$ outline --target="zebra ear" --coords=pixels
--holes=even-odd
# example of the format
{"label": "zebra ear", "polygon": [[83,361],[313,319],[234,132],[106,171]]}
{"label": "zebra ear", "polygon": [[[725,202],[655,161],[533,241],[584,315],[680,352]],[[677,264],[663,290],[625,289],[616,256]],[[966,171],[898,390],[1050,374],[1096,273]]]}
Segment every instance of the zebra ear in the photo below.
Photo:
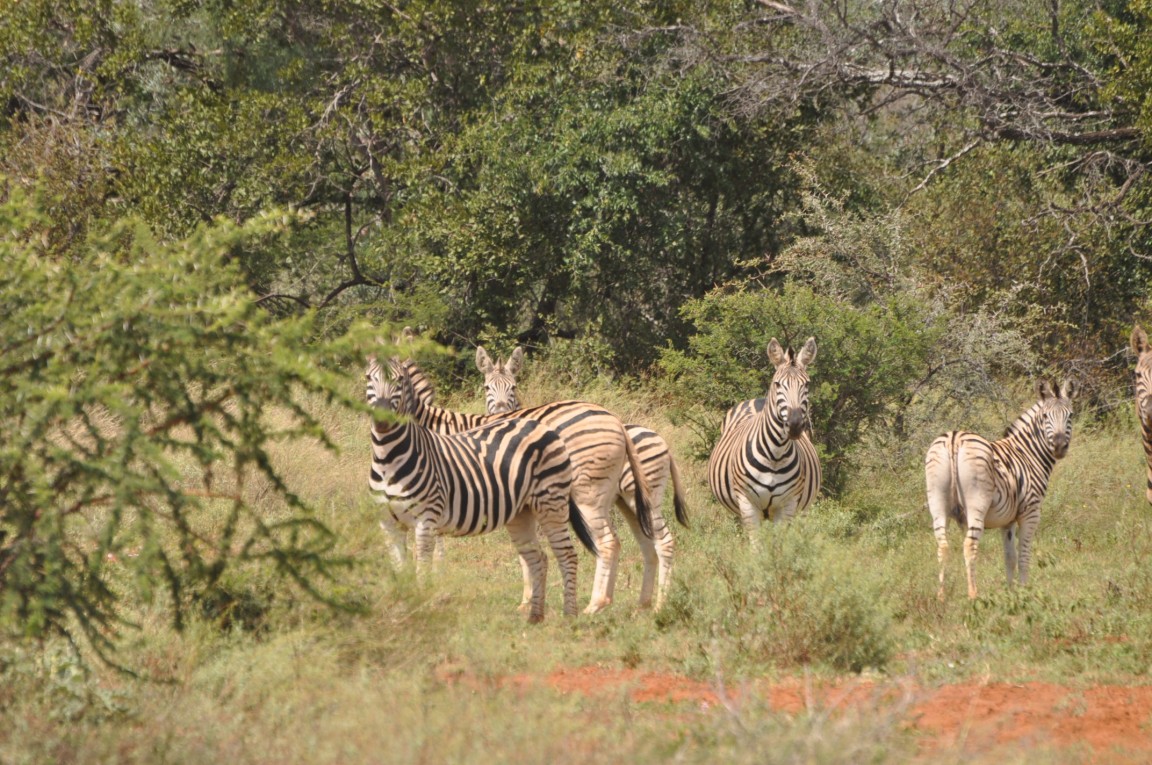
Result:
{"label": "zebra ear", "polygon": [[802,369],[806,369],[814,360],[816,356],[817,350],[816,342],[814,337],[809,337],[797,355],[796,364]]}
{"label": "zebra ear", "polygon": [[770,341],[767,347],[767,354],[771,362],[775,367],[779,367],[788,362],[788,355],[774,336]]}
{"label": "zebra ear", "polygon": [[476,355],[476,363],[478,368],[484,375],[488,375],[493,371],[494,367],[493,363],[488,354],[482,346],[477,346]]}
{"label": "zebra ear", "polygon": [[403,364],[397,357],[390,357],[388,360],[388,365],[392,379],[399,379],[408,373]]}
{"label": "zebra ear", "polygon": [[1040,399],[1043,400],[1054,397],[1057,395],[1051,381],[1042,378],[1037,384],[1037,393]]}
{"label": "zebra ear", "polygon": [[522,368],[524,351],[519,345],[514,350],[504,366],[505,372],[510,375],[514,376],[518,375]]}
{"label": "zebra ear", "polygon": [[1131,335],[1131,347],[1133,352],[1138,356],[1149,350],[1148,338],[1144,330],[1138,325],[1134,325]]}
{"label": "zebra ear", "polygon": [[1079,391],[1080,385],[1074,380],[1067,380],[1061,385],[1059,393],[1061,398],[1070,399],[1075,398]]}

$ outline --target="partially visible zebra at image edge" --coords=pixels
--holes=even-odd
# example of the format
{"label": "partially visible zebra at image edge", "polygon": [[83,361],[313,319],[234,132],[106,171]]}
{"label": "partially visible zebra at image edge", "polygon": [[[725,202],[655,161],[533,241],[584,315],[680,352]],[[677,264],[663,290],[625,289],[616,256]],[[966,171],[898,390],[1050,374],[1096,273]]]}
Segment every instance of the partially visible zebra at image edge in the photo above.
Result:
{"label": "partially visible zebra at image edge", "polygon": [[1136,408],[1141,428],[1143,448],[1146,456],[1146,500],[1152,504],[1152,351],[1146,333],[1139,325],[1135,325],[1131,335],[1131,348],[1137,357],[1134,380]]}
{"label": "partially visible zebra at image edge", "polygon": [[975,565],[984,528],[1003,529],[1005,564],[1008,584],[1027,584],[1033,537],[1040,522],[1040,509],[1055,462],[1064,457],[1070,445],[1072,406],[1077,384],[1067,381],[1058,388],[1052,383],[1043,380],[1037,384],[1038,401],[1009,426],[1004,437],[993,442],[968,431],[952,431],[937,438],[928,449],[925,464],[927,498],[937,545],[939,569],[939,599],[944,599],[945,568],[948,550],[947,521],[951,517],[965,530],[964,553],[969,598],[976,598]]}
{"label": "partially visible zebra at image edge", "polygon": [[[661,508],[668,481],[672,481],[674,513],[681,526],[688,526],[685,491],[678,468],[666,441],[653,430],[639,425],[625,423],[625,429],[640,458],[641,471],[647,483],[651,502],[651,534],[644,534],[639,525],[635,503],[635,475],[630,464],[624,464],[616,505],[630,526],[643,558],[643,571],[639,599],[641,608],[652,606],[655,591],[655,610],[660,610],[666,601],[670,589],[674,555],[674,540]],[[476,366],[484,376],[485,403],[488,414],[513,412],[522,408],[517,391],[517,378],[523,367],[525,351],[518,345],[506,361],[492,359],[482,345],[476,349]],[[426,381],[423,387],[430,388]]]}
{"label": "partially visible zebra at image edge", "polygon": [[399,564],[405,557],[406,528],[415,528],[417,572],[421,573],[430,561],[435,541],[441,535],[463,536],[487,533],[505,527],[516,547],[531,588],[526,593],[528,622],[540,622],[544,618],[547,562],[537,539],[537,527],[548,540],[559,566],[563,582],[564,614],[574,616],[577,612],[577,555],[568,532],[569,522],[584,545],[595,554],[596,547],[572,498],[572,464],[565,444],[556,433],[532,419],[507,419],[455,435],[442,435],[425,428],[413,416],[419,404],[409,374],[399,365],[392,366],[397,382],[385,381],[379,364],[371,357],[368,376],[371,405],[408,417],[398,422],[372,421],[372,465],[368,482],[375,498],[383,507],[381,525],[390,538],[392,556]]}
{"label": "partially visible zebra at image edge", "polygon": [[717,499],[737,516],[754,545],[761,520],[786,521],[807,507],[820,491],[821,469],[817,453],[810,436],[807,367],[816,359],[816,340],[810,337],[798,352],[783,348],[775,337],[767,345],[767,353],[775,371],[766,396],[741,402],[730,408],[723,423],[721,435],[711,453],[708,466],[709,485]]}

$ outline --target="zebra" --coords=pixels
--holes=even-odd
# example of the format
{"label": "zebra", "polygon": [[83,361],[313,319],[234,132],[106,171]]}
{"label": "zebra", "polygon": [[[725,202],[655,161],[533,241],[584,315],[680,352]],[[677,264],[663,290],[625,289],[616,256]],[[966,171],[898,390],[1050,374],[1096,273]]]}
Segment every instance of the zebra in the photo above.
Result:
{"label": "zebra", "polygon": [[490,414],[510,412],[521,408],[517,393],[517,377],[522,367],[524,353],[522,347],[517,346],[506,362],[497,361],[493,362],[482,345],[476,348],[476,365],[484,376],[486,411]]}
{"label": "zebra", "polygon": [[810,436],[807,368],[815,359],[817,350],[815,338],[809,337],[798,353],[784,347],[773,337],[767,347],[767,356],[776,369],[767,396],[738,403],[727,412],[720,436],[710,456],[708,467],[709,485],[720,503],[734,513],[755,545],[762,518],[778,523],[788,520],[808,506],[820,490],[821,472],[818,456]]}
{"label": "zebra", "polygon": [[1131,335],[1131,349],[1138,356],[1135,371],[1135,390],[1136,408],[1141,427],[1143,446],[1147,462],[1146,483],[1146,500],[1152,504],[1152,347],[1144,330],[1136,324]]}
{"label": "zebra", "polygon": [[952,431],[935,439],[928,450],[925,461],[927,498],[937,544],[939,571],[938,598],[944,599],[945,566],[948,548],[946,529],[949,516],[966,529],[964,552],[969,598],[976,598],[975,565],[981,536],[986,528],[1003,529],[1005,563],[1008,584],[1027,584],[1033,536],[1040,521],[1040,508],[1054,464],[1068,452],[1071,435],[1072,398],[1076,395],[1076,383],[1066,381],[1058,388],[1047,380],[1037,383],[1038,401],[1008,427],[1004,437],[993,442],[967,431]]}
{"label": "zebra", "polygon": [[[596,544],[598,554],[591,598],[584,612],[589,614],[598,612],[611,605],[620,550],[620,542],[611,521],[611,506],[618,492],[624,466],[628,465],[642,476],[639,456],[621,421],[608,410],[588,402],[568,400],[497,415],[475,415],[458,412],[418,402],[414,415],[418,422],[437,433],[451,434],[510,419],[533,419],[554,430],[564,442],[571,456],[573,475],[573,498]],[[634,481],[635,516],[642,534],[652,536],[651,499],[647,481]],[[416,363],[407,360],[404,367],[412,372]],[[529,591],[529,581],[525,579],[525,597]],[[370,366],[369,375],[376,373]]]}
{"label": "zebra", "polygon": [[[637,520],[635,504],[635,479],[631,466],[626,464],[622,472],[616,504],[627,521],[641,551],[644,563],[639,602],[642,608],[653,607],[653,591],[656,595],[654,610],[660,610],[665,603],[670,586],[674,552],[674,540],[660,508],[668,481],[672,481],[675,516],[681,525],[688,526],[684,489],[678,469],[666,441],[654,431],[640,425],[625,424],[626,431],[640,457],[641,469],[647,483],[651,499],[652,537],[643,533]],[[521,408],[517,392],[517,376],[523,367],[524,350],[517,346],[506,362],[492,360],[482,346],[477,346],[476,365],[484,376],[486,411],[491,414],[514,411]]]}
{"label": "zebra", "polygon": [[529,419],[506,419],[461,434],[441,435],[426,428],[412,418],[418,404],[410,376],[399,364],[394,369],[398,382],[384,381],[380,366],[373,357],[370,361],[373,406],[408,418],[374,419],[371,430],[372,460],[369,482],[374,498],[387,509],[380,523],[389,536],[393,559],[402,564],[405,556],[405,528],[415,527],[417,574],[426,567],[436,538],[441,535],[463,536],[488,533],[505,526],[517,549],[524,571],[532,578],[527,610],[530,624],[544,619],[547,562],[537,540],[537,525],[548,540],[561,571],[565,615],[574,616],[578,609],[576,590],[577,556],[566,526],[570,523],[582,543],[595,553],[597,549],[571,497],[573,475],[570,458],[563,441],[549,428]]}

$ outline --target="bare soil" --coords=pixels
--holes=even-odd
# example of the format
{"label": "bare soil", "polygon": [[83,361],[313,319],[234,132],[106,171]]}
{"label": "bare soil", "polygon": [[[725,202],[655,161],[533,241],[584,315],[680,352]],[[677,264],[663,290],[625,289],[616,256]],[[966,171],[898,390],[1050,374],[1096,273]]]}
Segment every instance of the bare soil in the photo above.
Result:
{"label": "bare soil", "polygon": [[934,755],[985,755],[1002,749],[1023,750],[1038,746],[1048,750],[1075,747],[1094,761],[1132,763],[1152,761],[1152,685],[1075,686],[1039,682],[1009,683],[976,680],[927,688],[909,682],[849,679],[833,682],[816,682],[799,679],[754,682],[734,689],[673,674],[635,669],[588,666],[560,669],[542,677],[519,675],[482,683],[446,666],[440,674],[442,681],[517,688],[545,686],[565,694],[578,693],[590,696],[627,694],[634,702],[685,705],[705,710],[738,703],[750,693],[760,697],[782,714],[857,712],[867,710],[900,715],[905,726],[919,735],[922,754],[930,761]]}

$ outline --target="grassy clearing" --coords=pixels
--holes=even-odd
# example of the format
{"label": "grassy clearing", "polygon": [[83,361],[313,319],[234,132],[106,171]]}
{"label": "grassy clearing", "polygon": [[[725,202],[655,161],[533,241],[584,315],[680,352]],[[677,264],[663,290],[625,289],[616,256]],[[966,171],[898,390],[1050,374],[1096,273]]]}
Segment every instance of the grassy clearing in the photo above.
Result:
{"label": "grassy clearing", "polygon": [[[916,757],[920,744],[906,725],[908,699],[797,714],[784,714],[753,691],[729,707],[633,701],[625,688],[594,696],[558,693],[542,684],[507,685],[509,676],[543,677],[556,669],[593,666],[671,673],[735,689],[786,676],[908,678],[923,687],[970,678],[1039,679],[1069,684],[1146,682],[1152,659],[1152,514],[1143,497],[1143,458],[1134,421],[1076,431],[1069,457],[1056,469],[1041,524],[1031,587],[1006,591],[999,534],[989,534],[980,558],[978,602],[964,598],[961,556],[952,559],[948,600],[935,600],[935,554],[917,457],[865,467],[846,497],[823,500],[787,528],[765,528],[760,550],[753,552],[707,490],[704,463],[689,459],[695,435],[689,426],[669,422],[657,400],[603,385],[583,394],[661,432],[671,443],[687,483],[692,527],[678,528],[675,584],[667,610],[655,615],[636,609],[642,561],[623,524],[624,550],[615,606],[599,616],[562,619],[558,571],[549,570],[548,620],[530,628],[515,609],[520,595],[520,571],[506,534],[450,542],[448,564],[431,581],[417,582],[410,570],[392,570],[365,486],[367,450],[363,418],[331,410],[322,415],[343,451],[335,456],[308,442],[285,447],[277,456],[296,488],[339,535],[341,551],[358,561],[329,591],[362,607],[362,613],[334,613],[255,569],[235,571],[225,584],[233,597],[178,634],[146,607],[133,615],[142,627],[127,637],[123,659],[159,681],[142,681],[106,672],[87,673],[63,646],[0,646],[0,762],[447,762],[484,760],[559,763],[583,761],[898,762]],[[587,598],[593,564],[585,555],[580,567],[580,597]],[[522,389],[528,401],[543,400],[549,393],[531,382]],[[997,755],[997,762],[1024,762],[1031,750]],[[1049,760],[1083,762],[1087,752],[1068,751]]]}

